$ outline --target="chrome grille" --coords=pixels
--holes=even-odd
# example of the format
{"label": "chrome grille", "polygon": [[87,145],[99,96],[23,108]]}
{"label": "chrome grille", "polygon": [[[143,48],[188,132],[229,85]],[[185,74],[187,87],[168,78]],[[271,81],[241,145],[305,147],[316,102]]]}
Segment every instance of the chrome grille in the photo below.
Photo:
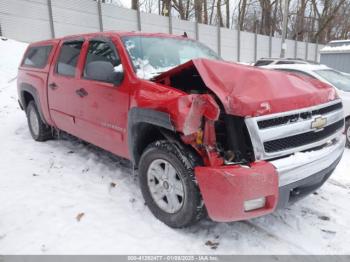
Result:
{"label": "chrome grille", "polygon": [[259,130],[260,129],[262,129],[280,125],[296,122],[300,120],[306,120],[311,118],[314,116],[326,114],[337,110],[342,109],[342,103],[340,102],[323,108],[307,111],[302,112],[295,114],[288,115],[274,118],[258,121]]}
{"label": "chrome grille", "polygon": [[320,141],[328,137],[338,130],[344,126],[344,119],[325,127],[324,129],[318,132],[311,131],[309,132],[274,140],[270,141],[264,142],[264,146],[265,152],[271,153],[288,149],[295,147],[299,147],[308,144]]}
{"label": "chrome grille", "polygon": [[[320,146],[338,136],[342,133],[344,126],[344,118],[341,100],[339,99],[328,103],[308,108],[264,116],[248,118],[245,120],[252,142],[256,159],[259,160],[275,158]],[[316,120],[321,118],[326,125],[318,127],[313,125]]]}

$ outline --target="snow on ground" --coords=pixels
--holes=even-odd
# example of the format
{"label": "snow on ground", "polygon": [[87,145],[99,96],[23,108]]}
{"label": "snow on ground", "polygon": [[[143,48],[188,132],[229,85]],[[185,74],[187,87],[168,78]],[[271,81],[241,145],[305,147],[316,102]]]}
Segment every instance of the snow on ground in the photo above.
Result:
{"label": "snow on ground", "polygon": [[329,181],[315,194],[288,208],[267,216],[249,221],[230,223],[216,223],[206,220],[189,229],[175,230],[166,226],[153,217],[145,205],[141,195],[136,177],[129,167],[129,163],[92,146],[68,136],[44,143],[33,142],[28,130],[25,116],[17,104],[16,83],[16,69],[26,45],[10,40],[0,41],[0,236],[0,254],[196,254],[200,253],[215,254],[350,254],[350,220],[350,150],[346,150],[342,161]]}

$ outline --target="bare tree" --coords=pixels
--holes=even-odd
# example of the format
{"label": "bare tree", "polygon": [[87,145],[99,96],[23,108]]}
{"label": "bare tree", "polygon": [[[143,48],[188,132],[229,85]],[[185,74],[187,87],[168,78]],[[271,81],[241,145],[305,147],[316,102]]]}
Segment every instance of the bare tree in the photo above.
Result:
{"label": "bare tree", "polygon": [[135,10],[137,10],[139,7],[139,0],[131,0],[131,8]]}
{"label": "bare tree", "polygon": [[[224,26],[228,28],[234,24],[241,30],[253,32],[257,30],[258,33],[268,35],[281,35],[282,31],[282,0],[193,0],[131,0],[131,8],[137,10],[138,6],[142,12],[157,13],[169,17],[171,9],[173,14],[184,20],[194,20],[206,24]],[[350,37],[350,4],[350,0],[290,0],[288,27],[287,36],[297,40],[309,40],[314,41],[319,40],[320,43],[325,43],[333,39],[342,39]],[[115,0],[99,0],[105,4],[110,3]],[[232,9],[231,5],[236,2],[238,4]]]}
{"label": "bare tree", "polygon": [[216,0],[213,0],[211,4],[210,11],[210,15],[209,24],[213,24],[214,9],[216,4]]}
{"label": "bare tree", "polygon": [[162,3],[162,9],[161,14],[164,16],[170,16],[171,2],[171,0],[163,0]]}
{"label": "bare tree", "polygon": [[203,9],[203,0],[194,0],[194,6],[195,14],[195,18],[198,23],[202,23],[202,19],[203,15],[202,11]]}
{"label": "bare tree", "polygon": [[239,30],[244,30],[244,22],[247,10],[247,0],[240,0],[239,3],[238,18]]}
{"label": "bare tree", "polygon": [[305,13],[308,0],[300,0],[300,4],[298,9],[297,12],[296,29],[297,27],[295,38],[297,40],[304,40],[304,34],[307,29],[305,26]]}
{"label": "bare tree", "polygon": [[223,27],[223,20],[222,16],[221,7],[222,3],[221,0],[217,0],[217,16],[218,24],[221,26],[219,27]]}
{"label": "bare tree", "polygon": [[203,22],[204,24],[208,24],[208,4],[207,0],[204,0],[203,3],[203,9],[204,15],[203,20],[204,18]]}
{"label": "bare tree", "polygon": [[317,31],[314,36],[314,40],[318,39],[321,43],[325,43],[330,40],[330,34],[331,28],[330,26],[332,21],[336,16],[340,8],[344,5],[345,1],[346,0],[322,0],[321,3],[323,8],[324,9],[320,10],[320,5],[317,0],[312,0],[312,4],[315,11],[316,18],[318,21],[318,27]]}
{"label": "bare tree", "polygon": [[273,5],[274,7],[277,3],[277,0],[259,0],[261,11],[260,30],[259,29],[260,34],[263,34],[270,35],[272,28],[272,24],[276,22],[277,21],[273,21],[274,16],[273,15]]}
{"label": "bare tree", "polygon": [[173,5],[174,9],[178,12],[181,19],[185,20],[186,18],[186,11],[185,6],[183,0],[173,0]]}
{"label": "bare tree", "polygon": [[229,28],[230,26],[230,1],[228,0],[226,0],[226,4],[225,2],[226,8],[226,27]]}

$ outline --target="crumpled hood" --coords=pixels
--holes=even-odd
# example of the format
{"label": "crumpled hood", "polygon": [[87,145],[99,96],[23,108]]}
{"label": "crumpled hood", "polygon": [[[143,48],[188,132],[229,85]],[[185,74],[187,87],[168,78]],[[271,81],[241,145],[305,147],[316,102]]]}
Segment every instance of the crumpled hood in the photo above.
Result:
{"label": "crumpled hood", "polygon": [[328,102],[337,98],[335,90],[330,86],[317,80],[307,77],[298,76],[294,74],[264,69],[222,61],[203,59],[196,59],[188,62],[163,73],[155,78],[155,82],[171,82],[171,80],[166,80],[180,75],[186,70],[195,68],[206,86],[220,99],[227,113],[238,116],[256,116],[288,111],[312,106]]}

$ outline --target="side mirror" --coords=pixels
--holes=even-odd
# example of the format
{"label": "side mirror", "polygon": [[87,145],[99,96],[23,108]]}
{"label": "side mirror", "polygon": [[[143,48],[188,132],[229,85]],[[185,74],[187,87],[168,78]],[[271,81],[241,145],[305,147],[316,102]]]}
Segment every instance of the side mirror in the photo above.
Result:
{"label": "side mirror", "polygon": [[124,77],[124,70],[122,64],[117,65],[119,66],[114,67],[113,82],[116,85],[118,85],[123,81]]}
{"label": "side mirror", "polygon": [[[123,79],[124,73],[123,75],[123,70],[116,71],[112,64],[113,63],[111,63],[107,61],[95,61],[88,63],[86,66],[85,73],[85,77],[88,79],[106,82],[112,83],[117,85],[120,84]],[[122,68],[121,64],[120,67]]]}

